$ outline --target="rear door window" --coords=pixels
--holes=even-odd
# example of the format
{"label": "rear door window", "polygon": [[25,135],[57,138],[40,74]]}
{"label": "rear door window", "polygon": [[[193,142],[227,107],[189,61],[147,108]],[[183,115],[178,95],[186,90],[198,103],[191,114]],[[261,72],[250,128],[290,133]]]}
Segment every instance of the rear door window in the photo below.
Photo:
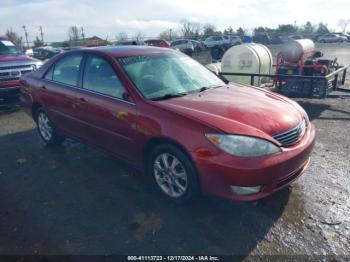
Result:
{"label": "rear door window", "polygon": [[73,55],[66,56],[61,59],[57,62],[56,62],[53,73],[53,81],[59,82],[65,84],[73,86],[76,86],[78,81],[80,65],[82,60],[82,54],[71,54]]}

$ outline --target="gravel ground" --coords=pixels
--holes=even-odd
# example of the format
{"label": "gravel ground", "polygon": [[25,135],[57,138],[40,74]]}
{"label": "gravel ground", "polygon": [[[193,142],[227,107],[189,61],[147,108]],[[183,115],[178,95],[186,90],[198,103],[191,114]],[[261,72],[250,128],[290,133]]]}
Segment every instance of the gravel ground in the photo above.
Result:
{"label": "gravel ground", "polygon": [[349,94],[333,93],[331,98],[324,100],[298,100],[309,114],[313,124],[317,127],[317,141],[310,166],[302,177],[290,187],[259,202],[249,203],[228,202],[218,199],[204,198],[191,205],[179,206],[166,201],[148,187],[144,176],[114,159],[92,148],[69,140],[61,147],[54,150],[43,145],[34,128],[33,121],[21,111],[0,115],[0,213],[0,254],[172,254],[191,254],[195,253],[260,255],[265,254],[325,254],[350,255],[350,179],[349,159],[350,151],[350,98]]}
{"label": "gravel ground", "polygon": [[[203,198],[190,205],[180,206],[168,202],[150,189],[144,176],[126,165],[97,150],[70,140],[66,141],[62,147],[50,149],[41,142],[32,120],[21,111],[0,113],[0,254],[200,254],[242,254],[253,259],[264,254],[283,255],[350,255],[350,170],[349,166],[350,144],[350,93],[333,92],[328,99],[296,99],[308,113],[317,130],[317,142],[312,155],[312,162],[303,176],[289,187],[261,201],[250,203],[231,202],[212,198]],[[341,260],[346,257],[336,257]]]}

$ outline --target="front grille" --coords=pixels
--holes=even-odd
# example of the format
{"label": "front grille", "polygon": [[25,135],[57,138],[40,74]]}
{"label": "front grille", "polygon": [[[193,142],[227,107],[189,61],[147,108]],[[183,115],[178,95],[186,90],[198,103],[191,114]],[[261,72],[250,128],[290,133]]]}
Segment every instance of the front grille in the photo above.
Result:
{"label": "front grille", "polygon": [[0,83],[15,81],[20,79],[21,75],[23,75],[31,72],[34,71],[35,67],[32,66],[34,65],[15,65],[17,66],[12,66],[0,67]]}
{"label": "front grille", "polygon": [[274,138],[275,139],[279,142],[280,142],[282,146],[287,147],[292,145],[296,143],[304,136],[306,129],[307,126],[306,121],[304,118],[303,120],[299,125],[292,129],[282,133],[275,135]]}
{"label": "front grille", "polygon": [[20,69],[30,67],[32,68],[32,65],[13,65],[15,66],[10,66],[0,67],[0,70],[5,70]]}
{"label": "front grille", "polygon": [[0,82],[7,82],[16,81],[20,79],[19,77],[12,77],[10,78],[0,78]]}
{"label": "front grille", "polygon": [[10,72],[0,72],[0,77],[6,77],[10,75]]}

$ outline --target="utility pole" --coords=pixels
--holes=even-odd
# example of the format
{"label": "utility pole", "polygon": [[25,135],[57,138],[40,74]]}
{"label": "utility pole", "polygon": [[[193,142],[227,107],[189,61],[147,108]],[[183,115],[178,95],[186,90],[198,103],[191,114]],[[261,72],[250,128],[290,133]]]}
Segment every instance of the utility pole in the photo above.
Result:
{"label": "utility pole", "polygon": [[84,29],[85,28],[81,27],[81,36],[84,40],[85,36]]}
{"label": "utility pole", "polygon": [[170,35],[169,33],[170,42],[172,39],[172,29],[170,29],[169,31]]}
{"label": "utility pole", "polygon": [[42,26],[40,26],[39,29],[41,37],[41,40],[43,44],[44,42],[44,32],[43,34]]}
{"label": "utility pole", "polygon": [[27,45],[27,48],[29,48],[28,35],[27,30],[26,32],[26,27],[24,24],[22,27],[24,31]]}

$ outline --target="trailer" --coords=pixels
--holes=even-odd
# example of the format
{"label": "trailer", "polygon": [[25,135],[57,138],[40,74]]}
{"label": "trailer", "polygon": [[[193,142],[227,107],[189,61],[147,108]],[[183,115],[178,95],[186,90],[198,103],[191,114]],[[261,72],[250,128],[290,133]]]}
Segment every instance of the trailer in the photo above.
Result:
{"label": "trailer", "polygon": [[313,41],[309,39],[300,39],[291,41],[283,45],[280,52],[277,55],[277,60],[275,65],[273,65],[271,55],[267,47],[261,45],[251,44],[238,47],[233,47],[225,53],[221,62],[221,66],[222,70],[219,74],[225,77],[229,81],[258,86],[269,87],[274,91],[278,92],[290,97],[326,98],[329,92],[336,90],[349,91],[349,89],[344,88],[348,66],[342,65],[338,63],[337,59],[322,59],[323,54],[315,49]]}

